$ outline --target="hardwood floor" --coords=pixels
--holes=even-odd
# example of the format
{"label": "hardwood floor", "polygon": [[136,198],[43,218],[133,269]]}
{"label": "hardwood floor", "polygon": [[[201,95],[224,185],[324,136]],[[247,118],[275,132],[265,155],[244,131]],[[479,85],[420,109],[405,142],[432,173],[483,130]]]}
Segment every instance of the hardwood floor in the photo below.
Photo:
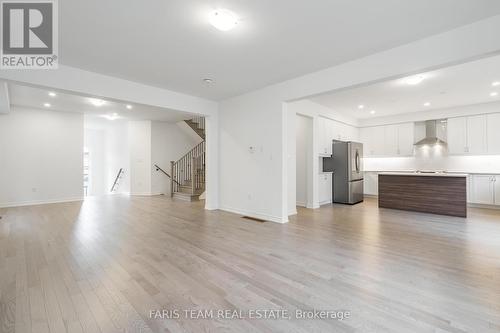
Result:
{"label": "hardwood floor", "polygon": [[[203,211],[201,203],[176,202],[164,197],[141,197],[112,196],[90,199],[82,203],[71,203],[4,209],[0,209],[0,295],[0,332],[348,332],[500,332],[500,211],[471,209],[467,219],[391,210],[378,209],[373,198],[356,206],[327,206],[317,210],[301,209],[289,224],[261,223],[220,211]],[[218,309],[264,310],[286,308],[293,317],[295,309],[348,310],[351,316],[345,320],[253,319],[187,319],[181,311],[179,319],[159,319],[150,317],[151,310]]]}

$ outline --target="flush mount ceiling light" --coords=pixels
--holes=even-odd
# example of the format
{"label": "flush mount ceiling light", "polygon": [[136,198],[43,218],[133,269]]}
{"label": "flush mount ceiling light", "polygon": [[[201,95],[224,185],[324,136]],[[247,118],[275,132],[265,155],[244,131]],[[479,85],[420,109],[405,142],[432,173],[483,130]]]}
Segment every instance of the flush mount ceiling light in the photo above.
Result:
{"label": "flush mount ceiling light", "polygon": [[498,92],[491,92],[490,95],[491,97],[495,97],[498,96]]}
{"label": "flush mount ceiling light", "polygon": [[229,10],[225,9],[218,9],[210,13],[209,21],[212,26],[221,31],[228,31],[232,29],[236,26],[238,22],[238,18],[234,13]]}
{"label": "flush mount ceiling light", "polygon": [[430,102],[426,102],[422,105],[426,106],[424,107],[428,107],[432,104]]}
{"label": "flush mount ceiling light", "polygon": [[50,103],[44,103],[43,106],[48,108],[52,106],[51,105]]}
{"label": "flush mount ceiling light", "polygon": [[97,107],[103,106],[103,105],[107,103],[103,100],[99,99],[91,98],[90,101],[91,104]]}
{"label": "flush mount ceiling light", "polygon": [[358,109],[364,109],[365,106],[363,104],[359,104],[361,105],[358,105]]}
{"label": "flush mount ceiling light", "polygon": [[126,106],[127,109],[131,110],[133,108],[132,105],[128,104]]}
{"label": "flush mount ceiling light", "polygon": [[50,92],[47,94],[51,97],[56,97],[57,96],[55,92]]}
{"label": "flush mount ceiling light", "polygon": [[500,86],[500,81],[494,81],[496,82],[492,82],[492,85],[493,87]]}
{"label": "flush mount ceiling light", "polygon": [[371,110],[370,113],[371,115],[372,113],[372,115],[376,113],[376,111],[375,110]]}
{"label": "flush mount ceiling light", "polygon": [[206,78],[202,79],[202,82],[206,85],[212,85],[215,81],[213,79],[209,78]]}
{"label": "flush mount ceiling light", "polygon": [[425,76],[420,74],[421,75],[416,75],[408,77],[404,79],[404,82],[409,85],[417,85],[421,83],[425,78]]}

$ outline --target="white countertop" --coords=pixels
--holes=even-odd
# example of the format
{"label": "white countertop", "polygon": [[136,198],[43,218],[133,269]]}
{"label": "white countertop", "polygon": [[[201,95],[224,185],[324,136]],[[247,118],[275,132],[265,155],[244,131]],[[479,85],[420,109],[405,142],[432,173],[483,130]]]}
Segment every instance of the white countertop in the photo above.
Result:
{"label": "white countertop", "polygon": [[428,173],[408,172],[381,172],[380,175],[386,175],[407,176],[425,176],[430,177],[428,176],[437,177],[467,177],[468,175],[469,174],[461,173]]}

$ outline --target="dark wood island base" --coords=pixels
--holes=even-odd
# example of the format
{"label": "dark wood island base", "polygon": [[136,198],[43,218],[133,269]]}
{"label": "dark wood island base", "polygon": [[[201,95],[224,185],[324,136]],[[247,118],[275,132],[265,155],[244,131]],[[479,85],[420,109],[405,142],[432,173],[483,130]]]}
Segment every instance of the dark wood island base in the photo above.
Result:
{"label": "dark wood island base", "polygon": [[414,174],[381,174],[378,176],[379,184],[379,207],[413,211],[445,215],[461,217],[467,217],[467,200],[466,196],[467,186],[467,179],[466,175],[455,175],[451,174],[433,175],[426,174],[426,175],[416,173]]}

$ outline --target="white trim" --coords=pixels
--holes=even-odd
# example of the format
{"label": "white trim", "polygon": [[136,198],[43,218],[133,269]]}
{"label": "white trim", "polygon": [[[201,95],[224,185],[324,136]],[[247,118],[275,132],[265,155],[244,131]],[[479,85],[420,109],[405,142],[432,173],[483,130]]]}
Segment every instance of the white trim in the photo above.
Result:
{"label": "white trim", "polygon": [[133,196],[155,196],[164,195],[163,193],[157,192],[159,193],[145,192],[138,192],[134,193],[131,193],[128,195]]}
{"label": "white trim", "polygon": [[491,209],[500,210],[500,206],[498,205],[483,204],[471,203],[467,203],[467,206],[471,208]]}
{"label": "white trim", "polygon": [[301,202],[297,201],[296,204],[296,206],[303,207],[307,207],[307,203],[305,202]]}
{"label": "white trim", "polygon": [[80,197],[69,198],[63,199],[39,200],[37,200],[20,202],[0,203],[0,208],[10,208],[28,206],[42,205],[51,204],[62,203],[73,202],[84,201],[84,197],[82,196]]}
{"label": "white trim", "polygon": [[273,216],[265,214],[258,213],[245,211],[237,209],[224,206],[225,207],[220,207],[219,210],[228,212],[240,215],[247,216],[264,220],[282,224],[284,223],[288,223],[288,216],[285,217]]}
{"label": "white trim", "polygon": [[315,203],[312,204],[308,203],[306,207],[306,208],[311,209],[316,209],[320,208],[320,205],[318,204],[313,204]]}

